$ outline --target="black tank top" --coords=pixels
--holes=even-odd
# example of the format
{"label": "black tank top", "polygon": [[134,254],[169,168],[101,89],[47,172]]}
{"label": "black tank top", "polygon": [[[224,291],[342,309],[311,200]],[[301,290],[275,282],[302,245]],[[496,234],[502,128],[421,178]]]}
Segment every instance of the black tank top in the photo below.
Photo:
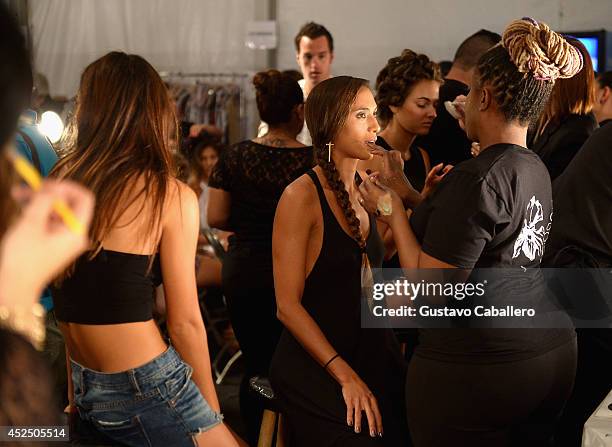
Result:
{"label": "black tank top", "polygon": [[153,307],[155,287],[161,283],[161,272],[158,255],[156,255],[151,269],[149,269],[149,255],[132,254],[103,249],[90,261],[85,254],[77,261],[73,274],[64,280],[60,286],[52,289],[55,313],[59,321],[83,324],[114,324],[147,321],[153,318]]}
{"label": "black tank top", "polygon": [[[321,184],[314,170],[307,171],[317,189],[323,217],[323,238],[321,250],[312,270],[305,281],[302,299],[302,304],[318,324],[330,342],[344,358],[350,359],[354,357],[361,333],[361,279],[362,251],[357,242],[343,230],[333,213],[327,201]],[[366,242],[366,251],[372,268],[380,267],[384,256],[384,245],[378,233],[375,220],[369,215],[370,229]]]}
{"label": "black tank top", "polygon": [[[305,280],[301,303],[315,321],[329,342],[340,355],[368,385],[375,394],[396,387],[391,385],[403,383],[404,366],[397,340],[391,330],[381,328],[363,329],[361,323],[362,306],[368,306],[362,301],[361,281],[362,251],[357,242],[343,230],[330,208],[319,180],[315,172],[310,169],[308,173],[317,188],[323,219],[323,238],[321,250],[312,270]],[[307,394],[316,401],[327,402],[334,399],[330,396],[321,397],[321,393],[329,389],[329,383],[333,382],[333,389],[337,391],[334,379],[305,350],[289,331],[285,328],[278,345],[271,365],[270,378],[282,394]],[[372,268],[380,268],[384,254],[384,245],[378,233],[375,221],[370,214],[370,231],[366,241],[366,251]]]}

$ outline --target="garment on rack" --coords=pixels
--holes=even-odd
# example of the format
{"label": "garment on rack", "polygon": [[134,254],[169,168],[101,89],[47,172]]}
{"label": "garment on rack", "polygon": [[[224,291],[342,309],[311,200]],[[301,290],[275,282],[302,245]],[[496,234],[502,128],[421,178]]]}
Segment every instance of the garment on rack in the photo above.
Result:
{"label": "garment on rack", "polygon": [[187,74],[183,75],[168,75],[166,81],[170,92],[176,103],[177,111],[180,120],[193,123],[214,125],[223,131],[222,142],[226,144],[231,144],[247,138],[246,131],[248,119],[245,97],[245,86],[246,76],[227,76],[210,74],[192,75]]}

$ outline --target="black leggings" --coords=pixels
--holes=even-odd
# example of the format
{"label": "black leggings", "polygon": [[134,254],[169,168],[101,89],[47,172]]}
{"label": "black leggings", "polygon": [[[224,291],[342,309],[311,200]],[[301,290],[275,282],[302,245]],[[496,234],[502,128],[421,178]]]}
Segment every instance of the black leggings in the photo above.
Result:
{"label": "black leggings", "polygon": [[414,356],[408,369],[406,392],[408,422],[415,447],[462,446],[477,447],[536,446],[541,447],[551,445],[554,426],[572,389],[576,368],[576,344],[575,339],[540,356],[521,361],[493,364],[467,364],[443,362]]}
{"label": "black leggings", "polygon": [[240,251],[225,258],[222,271],[224,293],[227,301],[230,318],[235,335],[243,354],[245,373],[240,386],[240,412],[246,426],[248,440],[252,445],[256,445],[263,412],[263,408],[249,390],[249,378],[256,375],[268,377],[271,360],[280,336],[282,325],[276,317],[276,303],[271,269],[264,267],[271,263],[269,259],[259,259],[252,255],[247,258]]}

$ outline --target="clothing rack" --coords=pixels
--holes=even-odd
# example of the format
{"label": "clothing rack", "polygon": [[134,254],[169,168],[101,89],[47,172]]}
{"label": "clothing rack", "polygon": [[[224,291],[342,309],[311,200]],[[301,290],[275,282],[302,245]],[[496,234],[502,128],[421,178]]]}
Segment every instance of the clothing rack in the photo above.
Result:
{"label": "clothing rack", "polygon": [[[253,89],[249,85],[249,81],[252,75],[247,73],[231,72],[193,72],[171,71],[162,71],[158,74],[170,85],[210,85],[209,93],[213,94],[216,88],[227,86],[237,87],[239,98],[240,132],[239,138],[227,136],[224,143],[234,143],[245,139],[250,136],[249,130],[257,120],[257,114],[255,104]],[[208,124],[217,124],[216,122],[212,123]]]}
{"label": "clothing rack", "polygon": [[232,78],[245,79],[251,76],[245,73],[241,73],[233,72],[229,73],[225,72],[180,72],[171,72],[161,71],[159,73],[160,77],[165,78],[173,77],[182,78],[214,77],[228,77]]}

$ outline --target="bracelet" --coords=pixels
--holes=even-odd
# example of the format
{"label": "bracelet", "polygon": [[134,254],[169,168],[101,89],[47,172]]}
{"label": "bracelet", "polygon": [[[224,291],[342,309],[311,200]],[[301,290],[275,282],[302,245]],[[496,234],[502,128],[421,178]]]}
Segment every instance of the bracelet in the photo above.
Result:
{"label": "bracelet", "polygon": [[336,354],[325,364],[324,369],[327,369],[330,363],[340,356],[339,354]]}
{"label": "bracelet", "polygon": [[0,305],[0,326],[19,333],[27,338],[37,350],[42,350],[44,345],[45,335],[45,327],[44,323],[45,309],[40,303],[36,303],[29,308],[21,306],[12,306]]}

